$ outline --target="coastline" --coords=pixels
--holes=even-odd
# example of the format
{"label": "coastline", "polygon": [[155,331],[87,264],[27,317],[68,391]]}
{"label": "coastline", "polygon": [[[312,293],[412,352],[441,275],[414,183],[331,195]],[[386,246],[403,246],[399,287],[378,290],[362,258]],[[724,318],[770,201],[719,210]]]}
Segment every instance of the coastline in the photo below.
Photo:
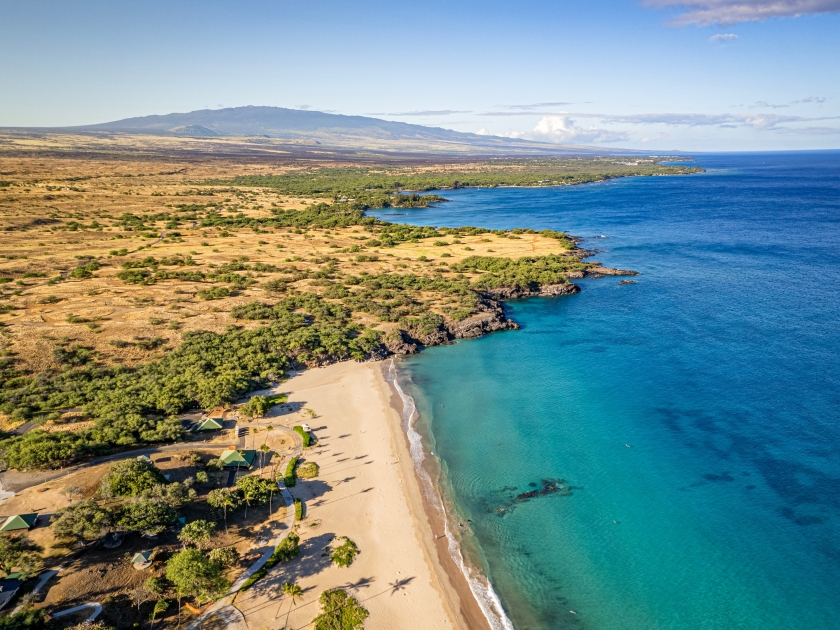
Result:
{"label": "coastline", "polygon": [[[399,430],[400,416],[391,406],[391,390],[382,376],[379,362],[345,362],[301,371],[280,386],[294,412],[278,410],[270,420],[287,426],[308,422],[319,442],[302,452],[302,461],[313,461],[321,467],[317,477],[310,480],[299,479],[291,494],[303,501],[305,518],[293,526],[301,539],[301,554],[293,563],[281,564],[235,601],[250,627],[306,628],[319,611],[318,596],[327,589],[343,588],[371,613],[364,625],[369,630],[417,629],[424,630],[490,629],[466,622],[460,607],[452,605],[451,587],[441,578],[434,554],[428,553],[431,530],[418,502],[419,494]],[[357,543],[360,553],[346,569],[332,564],[326,554],[327,547],[345,536]],[[280,592],[283,582],[294,581],[305,591],[295,604]]]}
{"label": "coastline", "polygon": [[401,467],[407,482],[406,491],[426,552],[436,573],[449,607],[454,611],[461,627],[484,630],[513,630],[513,625],[505,614],[501,603],[491,584],[481,572],[466,563],[460,544],[450,527],[439,485],[439,473],[436,469],[436,462],[424,448],[420,434],[414,428],[417,412],[412,399],[399,385],[395,363],[393,358],[383,362],[379,371],[381,378],[380,387],[390,394],[390,407],[399,416],[399,423],[389,423],[393,437],[401,453]]}

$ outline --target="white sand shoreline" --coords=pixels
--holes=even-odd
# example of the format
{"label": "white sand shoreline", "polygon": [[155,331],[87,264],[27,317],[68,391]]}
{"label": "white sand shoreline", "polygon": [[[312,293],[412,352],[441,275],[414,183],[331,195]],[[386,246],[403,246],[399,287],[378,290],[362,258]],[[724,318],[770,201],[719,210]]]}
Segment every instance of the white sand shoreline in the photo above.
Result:
{"label": "white sand shoreline", "polygon": [[[431,528],[422,508],[419,488],[400,426],[399,413],[392,407],[392,390],[381,374],[382,364],[345,362],[300,373],[279,387],[289,395],[289,404],[314,410],[316,417],[308,420],[298,412],[271,418],[287,426],[307,421],[321,442],[303,453],[303,457],[320,465],[320,475],[312,481],[299,481],[292,493],[306,502],[306,519],[298,525],[302,551],[298,560],[278,565],[269,575],[237,598],[235,605],[243,612],[249,628],[305,628],[319,611],[318,598],[322,590],[343,587],[371,613],[364,626],[370,630],[402,629],[441,630],[478,627],[464,616],[465,604],[437,562]],[[343,569],[331,564],[324,549],[333,536],[348,536],[362,551],[351,566]],[[280,592],[281,584],[292,580],[304,589],[304,596],[294,604]]]}
{"label": "white sand shoreline", "polygon": [[500,599],[487,578],[478,570],[472,567],[467,563],[460,547],[459,539],[450,525],[450,519],[441,495],[441,490],[423,466],[428,456],[423,445],[422,437],[413,426],[419,413],[412,397],[403,390],[399,383],[396,365],[393,357],[384,371],[386,381],[392,384],[403,403],[401,414],[402,419],[401,428],[408,442],[408,446],[424,501],[427,516],[433,516],[443,529],[447,545],[448,556],[462,576],[490,628],[494,630],[514,630],[512,623],[505,614]]}

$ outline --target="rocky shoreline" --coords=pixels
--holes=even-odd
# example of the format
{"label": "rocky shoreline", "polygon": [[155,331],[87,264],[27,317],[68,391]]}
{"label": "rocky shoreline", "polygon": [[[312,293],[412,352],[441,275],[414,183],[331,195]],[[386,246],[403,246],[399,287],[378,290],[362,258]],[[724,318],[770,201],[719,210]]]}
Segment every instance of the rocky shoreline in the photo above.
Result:
{"label": "rocky shoreline", "polygon": [[[581,291],[580,286],[571,282],[559,284],[543,285],[537,288],[507,287],[486,290],[480,293],[476,313],[460,321],[442,319],[439,325],[431,330],[395,329],[383,338],[383,351],[381,355],[371,358],[380,359],[392,355],[405,355],[418,353],[425,347],[449,344],[456,339],[474,339],[496,331],[520,329],[519,324],[507,317],[502,306],[504,301],[529,297],[555,297],[575,294]],[[574,279],[587,278],[602,278],[606,276],[636,276],[639,272],[606,267],[594,262],[593,266],[582,272],[570,273],[568,277]]]}

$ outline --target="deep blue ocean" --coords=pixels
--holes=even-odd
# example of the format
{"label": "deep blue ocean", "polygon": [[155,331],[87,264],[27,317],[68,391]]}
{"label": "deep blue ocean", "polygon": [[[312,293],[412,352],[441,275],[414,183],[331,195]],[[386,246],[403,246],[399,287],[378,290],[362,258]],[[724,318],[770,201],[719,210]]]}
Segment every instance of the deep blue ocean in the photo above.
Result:
{"label": "deep blue ocean", "polygon": [[[582,280],[580,295],[509,302],[505,307],[523,329],[427,350],[398,364],[404,386],[415,398],[429,449],[441,460],[443,489],[467,527],[467,552],[489,578],[516,629],[667,630],[732,629],[840,629],[840,152],[816,153],[699,155],[696,162],[708,171],[692,176],[632,178],[576,187],[445,191],[451,202],[386,219],[425,225],[552,228],[584,237],[583,247],[601,250],[592,260],[641,272],[635,285],[619,286],[619,278]],[[521,501],[513,495],[541,488],[545,479],[571,489]]]}

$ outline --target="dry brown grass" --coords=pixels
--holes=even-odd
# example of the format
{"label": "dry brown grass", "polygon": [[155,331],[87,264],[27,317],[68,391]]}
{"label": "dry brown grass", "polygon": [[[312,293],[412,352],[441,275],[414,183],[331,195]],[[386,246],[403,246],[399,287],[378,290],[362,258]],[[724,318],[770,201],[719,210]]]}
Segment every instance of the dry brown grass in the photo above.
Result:
{"label": "dry brown grass", "polygon": [[[198,300],[197,291],[208,285],[170,280],[147,286],[125,284],[116,277],[122,262],[151,256],[191,255],[199,265],[189,268],[206,271],[245,255],[251,261],[278,265],[291,258],[300,269],[316,269],[313,257],[328,255],[338,259],[340,273],[400,271],[423,274],[440,265],[442,253],[450,264],[474,253],[511,257],[560,252],[558,241],[534,235],[523,235],[517,241],[490,235],[460,238],[462,244],[437,247],[428,240],[365,253],[379,255],[379,262],[356,262],[354,253],[336,254],[338,250],[363,244],[364,230],[355,228],[335,230],[308,230],[304,235],[278,229],[258,234],[244,228],[222,237],[218,231],[181,225],[178,237],[155,240],[113,225],[124,212],[140,216],[170,210],[175,204],[196,204],[231,199],[246,216],[269,216],[271,207],[301,209],[312,201],[258,189],[239,189],[205,197],[194,181],[301,167],[299,162],[255,156],[197,157],[190,152],[191,139],[136,137],[110,139],[57,135],[14,139],[14,145],[0,142],[0,194],[0,276],[12,279],[0,287],[5,296],[0,305],[12,305],[15,310],[0,315],[2,342],[30,368],[38,371],[53,365],[53,348],[73,342],[94,349],[101,361],[130,365],[153,358],[178,344],[184,331],[199,329],[221,332],[233,321],[228,313],[237,304],[277,298],[255,284],[234,297],[209,301]],[[103,266],[93,278],[48,284],[48,278],[68,274],[87,257],[97,258]],[[166,338],[166,346],[150,351],[132,345],[118,349],[109,342],[155,338]],[[304,279],[293,287],[317,293],[321,288]],[[374,318],[359,313],[357,321],[379,326]],[[72,220],[89,227],[72,231],[65,229]],[[253,274],[260,285],[273,274]],[[70,316],[91,321],[84,323],[68,323]],[[127,249],[126,256],[113,256],[113,250]],[[155,231],[171,232],[158,223]],[[107,154],[117,146],[125,152]],[[436,296],[426,296],[434,307]],[[46,276],[25,278],[26,273]],[[89,228],[95,220],[101,227]],[[418,261],[424,255],[432,261]]]}

